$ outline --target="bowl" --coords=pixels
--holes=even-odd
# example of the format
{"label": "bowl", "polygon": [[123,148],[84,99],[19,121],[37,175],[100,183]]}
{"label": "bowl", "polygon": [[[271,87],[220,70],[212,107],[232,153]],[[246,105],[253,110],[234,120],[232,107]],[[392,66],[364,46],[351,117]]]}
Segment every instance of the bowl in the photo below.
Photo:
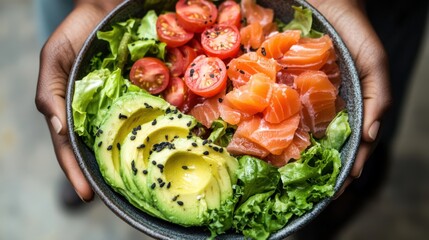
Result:
{"label": "bowl", "polygon": [[[210,236],[210,231],[197,227],[187,228],[155,218],[139,210],[132,205],[123,197],[106,184],[101,174],[94,154],[74,132],[73,127],[72,109],[71,107],[75,81],[84,77],[88,72],[88,67],[92,56],[97,53],[108,51],[108,45],[96,38],[96,32],[109,30],[110,25],[115,22],[123,21],[131,17],[143,17],[142,7],[146,1],[142,0],[132,0],[124,2],[107,15],[93,31],[87,39],[78,55],[72,68],[68,83],[66,100],[67,108],[67,119],[70,141],[77,160],[84,174],[95,192],[104,203],[118,216],[133,227],[150,236],[157,239],[204,239]],[[348,50],[338,34],[328,21],[315,9],[304,0],[262,0],[257,1],[260,5],[274,9],[276,16],[286,22],[292,19],[293,13],[291,6],[303,6],[312,10],[313,14],[313,28],[327,34],[332,38],[338,57],[338,63],[341,71],[342,83],[340,94],[346,103],[346,107],[349,113],[349,121],[352,133],[341,151],[342,167],[335,186],[335,191],[339,190],[352,168],[360,141],[362,121],[362,100],[358,75],[352,59]],[[313,209],[300,217],[294,218],[282,229],[271,235],[270,239],[283,239],[296,231],[315,218],[332,200],[328,198],[314,205]],[[227,233],[218,237],[218,239],[243,239],[243,236],[236,233]]]}

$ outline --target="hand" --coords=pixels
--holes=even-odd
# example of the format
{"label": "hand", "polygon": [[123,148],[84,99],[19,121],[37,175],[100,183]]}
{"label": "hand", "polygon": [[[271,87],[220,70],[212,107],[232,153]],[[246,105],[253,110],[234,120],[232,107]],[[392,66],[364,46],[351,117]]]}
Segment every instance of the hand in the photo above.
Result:
{"label": "hand", "polygon": [[81,199],[85,201],[93,200],[93,192],[88,182],[82,172],[76,160],[67,135],[65,101],[66,89],[68,78],[72,65],[86,38],[103,17],[115,6],[122,1],[90,1],[76,1],[76,7],[54,32],[46,42],[41,52],[40,58],[39,75],[36,96],[36,105],[38,109],[46,118],[51,135],[56,156],[61,167],[74,188]]}
{"label": "hand", "polygon": [[365,163],[376,144],[375,143],[380,125],[381,118],[389,106],[391,101],[387,61],[387,56],[381,43],[364,13],[361,2],[357,0],[308,0],[308,2],[317,8],[327,19],[333,26],[342,38],[351,53],[356,65],[360,78],[363,98],[364,110],[363,131],[360,145],[354,165],[348,177],[336,197],[340,195],[353,180],[359,178]]}

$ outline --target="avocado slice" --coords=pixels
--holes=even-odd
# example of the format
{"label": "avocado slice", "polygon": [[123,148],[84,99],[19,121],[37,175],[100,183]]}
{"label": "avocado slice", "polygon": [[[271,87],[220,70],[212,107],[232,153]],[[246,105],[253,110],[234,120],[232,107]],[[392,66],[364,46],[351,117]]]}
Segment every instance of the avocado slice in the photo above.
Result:
{"label": "avocado slice", "polygon": [[157,149],[150,154],[148,161],[148,165],[147,184],[154,206],[166,217],[168,221],[185,226],[200,226],[206,224],[208,220],[205,214],[209,209],[219,209],[226,199],[233,195],[232,185],[236,183],[237,179],[235,173],[238,168],[238,161],[220,147],[199,138],[178,138],[161,148]]}
{"label": "avocado slice", "polygon": [[163,115],[170,106],[167,102],[162,99],[143,92],[131,92],[119,97],[111,106],[96,135],[94,146],[94,153],[101,172],[107,183],[116,191],[120,193],[128,199],[131,203],[140,208],[147,209],[150,214],[158,216],[156,211],[152,211],[151,207],[142,201],[131,192],[127,190],[121,177],[119,172],[120,168],[120,157],[121,147],[125,138],[136,127],[148,122],[159,116]]}
{"label": "avocado slice", "polygon": [[167,114],[159,116],[153,120],[137,127],[130,132],[123,142],[123,151],[121,151],[121,161],[120,174],[124,182],[127,189],[137,196],[140,196],[141,200],[151,204],[151,198],[146,181],[147,170],[148,166],[148,159],[151,151],[155,151],[152,149],[158,147],[160,143],[172,141],[176,138],[184,138],[190,135],[190,130],[197,124],[196,120],[192,116],[183,114],[175,110],[167,110]]}

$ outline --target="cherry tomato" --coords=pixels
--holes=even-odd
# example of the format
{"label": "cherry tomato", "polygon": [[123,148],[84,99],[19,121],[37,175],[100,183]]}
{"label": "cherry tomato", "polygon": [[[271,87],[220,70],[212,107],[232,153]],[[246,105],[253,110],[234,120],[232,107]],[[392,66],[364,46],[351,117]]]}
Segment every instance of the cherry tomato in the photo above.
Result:
{"label": "cherry tomato", "polygon": [[168,86],[169,82],[169,71],[167,67],[163,62],[156,58],[149,57],[145,57],[140,59],[135,62],[131,68],[130,73],[130,79],[132,83],[146,90],[152,94],[157,94],[161,92]]}
{"label": "cherry tomato", "polygon": [[186,90],[183,105],[178,109],[184,113],[189,113],[194,106],[200,103],[204,102],[204,101],[206,98],[200,96],[194,93],[185,85]]}
{"label": "cherry tomato", "polygon": [[158,17],[156,24],[156,28],[159,39],[164,42],[170,47],[176,47],[181,46],[185,44],[194,37],[194,32],[188,32],[183,29],[179,24],[177,20],[177,15],[174,13],[166,13],[168,14],[163,14]]}
{"label": "cherry tomato", "polygon": [[178,48],[168,48],[167,51],[166,59],[167,65],[169,69],[172,76],[180,76],[185,72],[187,65],[185,66],[183,61],[184,57],[181,50]]}
{"label": "cherry tomato", "polygon": [[200,96],[207,97],[211,97],[215,95],[224,89],[225,89],[227,81],[226,67],[222,60],[216,57],[208,57],[201,55],[195,59],[187,69],[185,73],[185,82],[191,91]]}
{"label": "cherry tomato", "polygon": [[197,56],[196,50],[195,52],[194,49],[189,46],[185,45],[186,46],[182,46],[179,48],[182,54],[183,58],[182,62],[184,66],[183,72],[185,72],[187,68]]}
{"label": "cherry tomato", "polygon": [[215,5],[211,1],[205,0],[179,0],[176,4],[176,8],[177,18],[179,22],[185,30],[192,32],[202,32],[205,28],[210,26],[214,24],[217,18],[217,9]]}
{"label": "cherry tomato", "polygon": [[202,33],[201,37],[201,41],[203,49],[207,55],[216,57],[224,59],[236,56],[240,48],[240,43],[241,39],[239,31],[234,25],[216,25],[208,28]]}
{"label": "cherry tomato", "polygon": [[185,94],[187,90],[187,87],[186,87],[184,82],[183,82],[182,78],[176,77],[172,77],[168,86],[163,93],[163,96],[166,101],[175,106],[179,108],[183,106],[185,99]]}
{"label": "cherry tomato", "polygon": [[197,40],[194,36],[194,38],[190,40],[187,44],[189,46],[196,52],[197,56],[204,54],[204,52],[201,45],[200,40]]}
{"label": "cherry tomato", "polygon": [[218,9],[218,14],[217,23],[220,24],[230,25],[234,25],[239,28],[241,24],[241,12],[240,5],[234,1],[230,0],[227,0],[220,5]]}

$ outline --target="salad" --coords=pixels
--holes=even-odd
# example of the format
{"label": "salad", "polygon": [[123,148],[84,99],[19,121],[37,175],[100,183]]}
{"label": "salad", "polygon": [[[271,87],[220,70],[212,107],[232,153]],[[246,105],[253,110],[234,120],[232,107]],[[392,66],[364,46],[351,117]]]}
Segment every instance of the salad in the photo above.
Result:
{"label": "salad", "polygon": [[[72,104],[74,130],[93,151],[102,174],[107,183],[138,209],[148,214],[182,226],[204,226],[210,231],[212,238],[229,231],[239,232],[248,238],[265,239],[285,226],[292,218],[300,216],[312,209],[314,204],[333,195],[337,176],[341,167],[340,149],[351,133],[345,106],[338,93],[341,85],[341,78],[334,47],[329,36],[312,29],[312,14],[309,9],[294,7],[295,12],[293,21],[285,23],[276,18],[272,9],[262,7],[253,0],[232,1],[181,0],[177,1],[147,1],[143,18],[133,18],[113,24],[110,30],[97,32],[97,38],[106,43],[109,49],[108,53],[99,53],[93,56],[86,76],[76,82]],[[154,11],[160,6],[165,6],[161,11]]]}

